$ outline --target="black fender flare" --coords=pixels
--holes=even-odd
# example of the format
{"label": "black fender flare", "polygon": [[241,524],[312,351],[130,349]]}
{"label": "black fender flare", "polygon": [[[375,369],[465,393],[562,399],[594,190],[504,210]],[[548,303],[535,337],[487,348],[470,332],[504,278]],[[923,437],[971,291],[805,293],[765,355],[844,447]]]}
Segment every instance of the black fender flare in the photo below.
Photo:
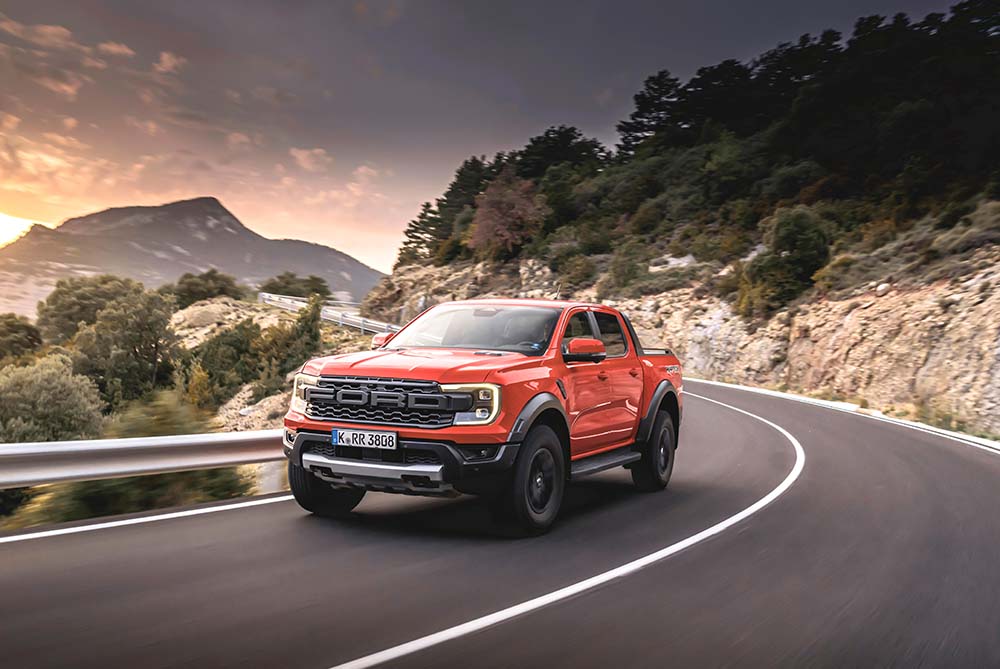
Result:
{"label": "black fender flare", "polygon": [[556,409],[562,416],[566,424],[568,433],[568,422],[565,408],[556,396],[548,392],[542,392],[529,400],[518,415],[506,440],[510,443],[518,443],[523,441],[529,429],[541,413],[549,409]]}
{"label": "black fender flare", "polygon": [[[665,379],[659,383],[653,393],[647,408],[646,413],[640,421],[636,437],[636,444],[641,445],[647,441],[655,421],[657,412],[665,396],[671,394],[676,398],[678,394],[676,389],[670,381]],[[678,431],[680,426],[680,415],[678,415]]]}

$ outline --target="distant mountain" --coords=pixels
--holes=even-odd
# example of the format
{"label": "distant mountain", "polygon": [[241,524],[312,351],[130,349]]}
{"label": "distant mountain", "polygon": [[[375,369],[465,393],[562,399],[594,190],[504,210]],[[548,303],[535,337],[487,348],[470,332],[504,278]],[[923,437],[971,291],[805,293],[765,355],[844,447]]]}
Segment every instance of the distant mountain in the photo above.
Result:
{"label": "distant mountain", "polygon": [[322,276],[341,299],[360,300],[383,275],[334,248],[298,240],[270,240],[248,229],[214,197],[204,197],[157,206],[115,208],[68,220],[56,229],[35,225],[24,236],[0,250],[0,312],[12,311],[34,317],[37,302],[49,293],[57,280],[64,277],[108,273],[137,279],[152,288],[174,280],[186,272],[201,272],[213,267],[237,277],[239,281],[253,286],[283,271]]}

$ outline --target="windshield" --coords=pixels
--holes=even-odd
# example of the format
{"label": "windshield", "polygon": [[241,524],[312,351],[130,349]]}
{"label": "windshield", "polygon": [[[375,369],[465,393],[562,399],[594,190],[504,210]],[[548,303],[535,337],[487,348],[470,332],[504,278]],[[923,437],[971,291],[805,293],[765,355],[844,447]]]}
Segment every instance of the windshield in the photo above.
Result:
{"label": "windshield", "polygon": [[465,304],[461,305],[446,305],[433,308],[415,320],[389,342],[387,347],[394,349],[413,347],[452,348],[509,351],[532,355],[539,355],[546,350],[559,317],[560,310],[552,308],[519,306],[481,306]]}

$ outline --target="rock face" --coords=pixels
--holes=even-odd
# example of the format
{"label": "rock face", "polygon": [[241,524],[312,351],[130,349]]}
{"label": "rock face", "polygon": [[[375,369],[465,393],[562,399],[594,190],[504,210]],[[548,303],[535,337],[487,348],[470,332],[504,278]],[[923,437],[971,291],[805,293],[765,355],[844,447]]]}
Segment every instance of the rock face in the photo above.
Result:
{"label": "rock face", "polygon": [[[820,299],[777,314],[764,323],[751,324],[734,314],[729,304],[713,296],[698,297],[694,287],[629,300],[607,301],[629,314],[644,344],[670,347],[681,357],[687,375],[845,398],[896,414],[936,421],[949,419],[977,431],[1000,434],[1000,285],[1000,254],[996,249],[981,251],[977,272],[960,283],[942,281],[906,290],[876,285],[848,299],[836,301]],[[414,316],[422,307],[450,299],[484,296],[551,297],[556,293],[555,280],[548,268],[533,259],[498,271],[483,264],[441,268],[401,267],[371,292],[365,305],[373,315],[402,320]],[[594,301],[592,289],[563,297]]]}
{"label": "rock face", "polygon": [[60,277],[110,273],[139,280],[151,288],[174,280],[186,272],[199,273],[213,267],[253,286],[284,271],[319,275],[327,281],[333,291],[344,295],[341,299],[361,299],[383,275],[338,250],[299,240],[270,240],[248,229],[215,198],[204,197],[153,207],[117,208],[69,220],[54,230],[35,225],[26,235],[0,250],[0,312],[11,311],[33,317],[37,302],[46,296]]}

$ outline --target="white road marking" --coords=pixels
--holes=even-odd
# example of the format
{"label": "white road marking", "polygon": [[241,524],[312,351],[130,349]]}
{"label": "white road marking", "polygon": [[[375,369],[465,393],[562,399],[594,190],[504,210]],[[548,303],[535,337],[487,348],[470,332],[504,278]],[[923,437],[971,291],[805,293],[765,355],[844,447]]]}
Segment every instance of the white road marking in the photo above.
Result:
{"label": "white road marking", "polygon": [[292,494],[283,496],[252,500],[228,504],[133,518],[77,526],[9,536],[0,537],[0,544],[11,543],[113,528],[214,513],[288,501],[293,499]]}
{"label": "white road marking", "polygon": [[724,403],[686,391],[685,396],[695,397],[725,407],[763,422],[776,430],[790,442],[795,451],[796,458],[792,469],[780,484],[757,502],[736,514],[692,536],[647,555],[610,570],[552,592],[467,622],[336,666],[331,669],[359,669],[376,666],[485,629],[566,599],[629,575],[716,535],[753,515],[774,501],[788,490],[798,478],[804,468],[805,454],[798,440],[782,427],[760,416]]}
{"label": "white road marking", "polygon": [[777,391],[770,389],[746,386],[702,379],[688,378],[688,381],[749,392],[818,406],[911,429],[956,441],[993,454],[1000,455],[1000,443],[992,440],[959,433],[921,423],[880,415],[875,415],[855,410],[857,406],[846,402],[837,402]]}

